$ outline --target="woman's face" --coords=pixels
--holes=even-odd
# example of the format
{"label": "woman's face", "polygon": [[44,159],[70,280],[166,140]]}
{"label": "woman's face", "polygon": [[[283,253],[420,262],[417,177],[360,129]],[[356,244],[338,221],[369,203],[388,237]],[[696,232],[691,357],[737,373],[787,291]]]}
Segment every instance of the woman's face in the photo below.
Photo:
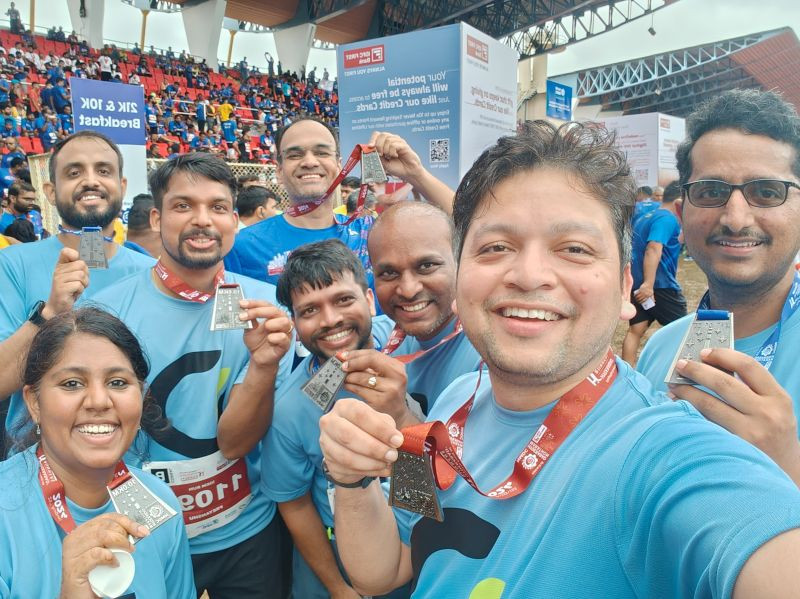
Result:
{"label": "woman's face", "polygon": [[49,460],[76,476],[94,470],[113,469],[132,442],[139,427],[142,409],[142,388],[126,355],[115,345],[105,338],[83,333],[76,333],[68,338],[60,357],[46,373],[40,383],[38,393],[26,385],[23,391],[26,403],[34,421],[40,423],[42,447]]}

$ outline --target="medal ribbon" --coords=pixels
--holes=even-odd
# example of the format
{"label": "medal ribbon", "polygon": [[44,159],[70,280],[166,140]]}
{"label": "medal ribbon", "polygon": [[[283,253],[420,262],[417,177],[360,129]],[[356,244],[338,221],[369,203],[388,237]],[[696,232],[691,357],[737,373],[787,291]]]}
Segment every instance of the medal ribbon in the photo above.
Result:
{"label": "medal ribbon", "polygon": [[[427,349],[419,350],[413,353],[393,357],[404,364],[409,363],[431,351],[441,346],[463,332],[463,327],[460,320],[456,320],[455,326],[453,331],[433,346]],[[386,355],[391,355],[402,343],[406,337],[406,334],[399,326],[395,325],[385,346],[381,351]]]}
{"label": "medal ribbon", "polygon": [[[327,190],[320,198],[304,203],[291,205],[283,211],[293,217],[297,217],[311,212],[323,204],[340,184],[343,180],[361,160],[362,153],[376,152],[376,149],[365,144],[357,144],[351,153],[342,169]],[[349,224],[362,214],[368,188],[366,183],[362,183],[359,189],[357,207],[354,212],[342,225]]]}
{"label": "medal ribbon", "polygon": [[[38,478],[47,507],[55,523],[67,534],[71,533],[76,527],[75,522],[69,511],[63,486],[49,465],[40,444],[36,451],[39,467]],[[124,463],[121,461],[117,464],[112,481],[108,486],[110,490],[128,480],[131,476]]]}
{"label": "medal ribbon", "polygon": [[[776,327],[768,338],[762,345],[754,357],[762,366],[769,370],[776,354],[783,324],[792,316],[800,305],[800,272],[796,272],[792,285],[781,312],[780,319]],[[707,290],[699,302],[698,309],[698,313],[703,310],[708,310],[710,307],[710,295]]]}
{"label": "medal ribbon", "polygon": [[[59,233],[80,236],[84,234],[84,230],[89,231],[99,231],[103,230],[99,227],[87,227],[80,231],[67,229],[59,224],[58,227]],[[103,240],[107,242],[114,242],[113,236],[103,236]]]}
{"label": "medal ribbon", "polygon": [[[166,267],[160,259],[153,269],[158,277],[166,287],[186,300],[198,303],[205,303],[213,296],[215,292],[205,292],[195,289],[186,283]],[[220,268],[220,270],[216,273],[214,283],[214,288],[224,282],[224,268]]]}
{"label": "medal ribbon", "polygon": [[427,422],[402,429],[404,440],[400,450],[420,456],[426,453],[432,455],[433,472],[437,486],[444,490],[451,487],[457,473],[474,489],[483,496],[495,499],[508,499],[524,492],[552,455],[610,387],[618,374],[613,353],[610,348],[599,366],[585,379],[561,397],[533,436],[515,460],[511,476],[486,493],[481,490],[461,460],[466,422],[473,405],[480,383],[480,372],[475,390],[469,399],[451,417],[445,426],[441,421]]}

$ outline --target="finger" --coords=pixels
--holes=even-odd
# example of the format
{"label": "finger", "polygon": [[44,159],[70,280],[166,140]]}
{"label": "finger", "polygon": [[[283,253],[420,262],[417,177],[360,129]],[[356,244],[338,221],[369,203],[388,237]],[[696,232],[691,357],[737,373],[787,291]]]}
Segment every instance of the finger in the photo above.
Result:
{"label": "finger", "polygon": [[367,145],[374,146],[376,146],[376,141],[381,133],[377,131],[374,131],[371,135]]}
{"label": "finger", "polygon": [[732,375],[713,366],[696,361],[680,359],[676,364],[676,369],[678,373],[694,381],[699,385],[706,387],[724,399],[730,406],[743,413],[749,413],[752,408],[751,404],[757,397],[749,387]]}
{"label": "finger", "polygon": [[57,264],[66,264],[72,262],[78,261],[80,258],[79,252],[71,248],[64,247],[60,252],[57,260]]}
{"label": "finger", "polygon": [[737,373],[742,382],[756,393],[760,395],[767,395],[785,392],[783,388],[764,366],[760,364],[754,358],[736,350],[721,348],[705,349],[701,351],[700,356],[704,363],[729,371]]}
{"label": "finger", "polygon": [[690,385],[669,385],[671,395],[678,399],[684,399],[690,403],[707,419],[718,424],[731,432],[740,436],[746,431],[747,419],[742,413],[710,394]]}
{"label": "finger", "polygon": [[358,393],[362,390],[370,390],[375,391],[386,390],[397,387],[398,381],[389,377],[377,375],[369,372],[349,372],[345,379],[345,387],[353,387],[352,391]]}
{"label": "finger", "polygon": [[362,372],[370,369],[381,374],[383,374],[402,366],[398,361],[374,349],[368,349],[364,350],[355,350],[343,352],[337,356],[343,361],[342,369],[347,372]]}
{"label": "finger", "polygon": [[[393,448],[399,447],[403,440],[402,433],[397,429],[391,416],[377,411],[360,400],[346,398],[336,402],[330,414],[334,424],[340,424],[336,418],[340,418],[387,446]],[[334,440],[342,440],[334,436]]]}
{"label": "finger", "polygon": [[149,528],[122,514],[116,513],[109,513],[101,516],[98,518],[105,519],[110,519],[118,525],[123,528],[126,533],[141,538],[149,536],[150,532]]}
{"label": "finger", "polygon": [[114,567],[118,567],[119,563],[110,549],[95,546],[83,552],[75,558],[73,568],[76,574],[80,576],[85,576],[96,567],[100,565],[104,565]]}
{"label": "finger", "polygon": [[265,320],[262,324],[266,330],[272,333],[282,332],[288,334],[294,329],[293,324],[291,320],[284,315],[279,316],[281,317],[275,317]]}
{"label": "finger", "polygon": [[291,335],[284,332],[280,332],[276,333],[269,333],[266,338],[269,344],[275,346],[285,346],[287,349],[291,342]]}
{"label": "finger", "polygon": [[[370,443],[376,442],[372,439],[361,440],[357,451],[334,442],[329,436],[321,435],[320,440],[320,446],[330,471],[360,478],[366,476],[383,476],[390,468],[390,463],[396,460],[397,450],[392,448],[371,447]],[[378,459],[364,453],[373,450],[380,453]],[[358,437],[353,442],[359,442]]]}

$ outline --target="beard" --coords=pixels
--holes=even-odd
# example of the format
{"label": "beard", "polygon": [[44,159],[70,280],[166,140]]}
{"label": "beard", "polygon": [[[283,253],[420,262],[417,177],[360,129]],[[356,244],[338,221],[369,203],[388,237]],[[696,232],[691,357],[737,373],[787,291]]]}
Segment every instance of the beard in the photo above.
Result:
{"label": "beard", "polygon": [[[85,227],[97,227],[104,228],[111,224],[118,215],[122,206],[122,197],[114,199],[110,199],[106,208],[92,207],[83,211],[77,210],[75,202],[62,202],[57,200],[57,210],[63,222],[74,229],[81,229]],[[107,194],[102,195],[107,198]]]}
{"label": "beard", "polygon": [[[180,235],[176,251],[170,248],[167,244],[163,244],[164,251],[176,262],[187,269],[196,270],[204,270],[217,265],[222,261],[221,236],[215,231],[194,229]],[[190,237],[198,236],[202,235],[215,240],[217,243],[217,247],[210,249],[208,254],[192,255],[186,251],[184,242]]]}
{"label": "beard", "polygon": [[32,210],[32,205],[25,203],[21,203],[13,202],[12,207],[17,213],[22,214],[26,214]]}

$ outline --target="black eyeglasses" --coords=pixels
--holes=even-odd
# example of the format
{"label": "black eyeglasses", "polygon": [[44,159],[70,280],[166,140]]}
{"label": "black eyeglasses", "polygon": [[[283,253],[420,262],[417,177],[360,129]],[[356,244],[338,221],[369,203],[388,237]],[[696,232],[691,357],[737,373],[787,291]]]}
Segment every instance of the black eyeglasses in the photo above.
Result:
{"label": "black eyeglasses", "polygon": [[739,185],[717,180],[700,180],[687,183],[682,186],[684,197],[694,206],[702,208],[713,208],[725,206],[734,190],[740,190],[748,204],[754,207],[767,208],[780,206],[786,201],[790,186],[800,190],[800,185],[790,181],[767,179],[755,179]]}

